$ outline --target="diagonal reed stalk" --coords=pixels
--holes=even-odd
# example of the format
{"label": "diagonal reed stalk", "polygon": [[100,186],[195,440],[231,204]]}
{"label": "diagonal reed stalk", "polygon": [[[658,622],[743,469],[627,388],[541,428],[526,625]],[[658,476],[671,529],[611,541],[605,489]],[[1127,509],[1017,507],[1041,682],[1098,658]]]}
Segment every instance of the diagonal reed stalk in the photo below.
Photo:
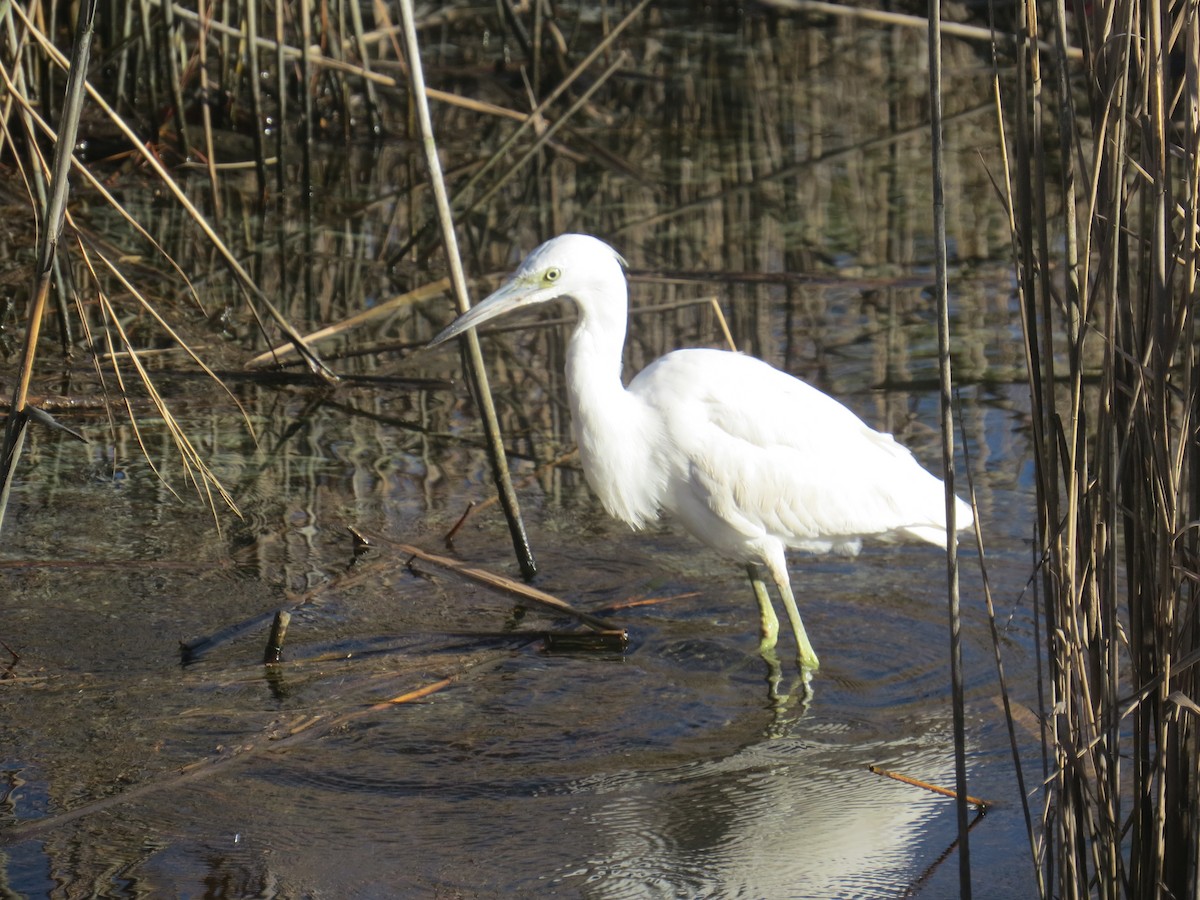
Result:
{"label": "diagonal reed stalk", "polygon": [[[1074,65],[1065,53],[1070,25],[1063,5],[1023,5],[1026,28],[1016,91],[1004,102],[1015,124],[1009,188],[1031,399],[1043,574],[1047,693],[1042,706],[1048,767],[1040,853],[1047,895],[1150,898],[1195,897],[1200,886],[1200,745],[1195,701],[1200,695],[1196,664],[1200,649],[1200,450],[1194,413],[1200,400],[1195,319],[1198,217],[1200,213],[1199,25],[1195,5],[1147,0],[1111,0],[1089,7],[1077,23],[1085,61]],[[1043,12],[1056,49],[1046,54],[1029,38],[1038,33]],[[1059,170],[1055,186],[1045,175]]]}
{"label": "diagonal reed stalk", "polygon": [[[125,120],[116,111],[97,89],[81,77],[82,85],[91,100],[129,141],[141,158],[169,192],[174,200],[189,216],[218,254],[247,297],[263,305],[271,317],[289,338],[314,375],[331,382],[337,378],[304,344],[303,339],[277,307],[258,287],[254,280],[218,235],[202,212],[197,208],[158,158]],[[63,69],[68,69],[67,61],[49,39],[19,7],[14,5],[12,10],[35,40],[47,59]]]}
{"label": "diagonal reed stalk", "polygon": [[[411,0],[401,0],[401,9],[409,68],[412,81],[412,96],[426,157],[426,162],[433,191],[453,288],[459,311],[464,313],[469,307],[466,280],[458,249],[448,194],[444,183],[425,92],[422,66]],[[499,492],[520,569],[526,578],[532,578],[537,569],[524,525],[515,491],[512,485],[502,438],[492,399],[477,333],[472,329],[464,336],[471,375],[483,419],[495,483]]]}
{"label": "diagonal reed stalk", "polygon": [[72,155],[84,100],[84,89],[97,4],[94,0],[79,7],[69,76],[64,99],[60,138],[56,144],[49,195],[42,215],[34,282],[33,299],[29,309],[24,342],[20,356],[19,373],[15,386],[0,452],[0,529],[7,509],[13,479],[22,451],[29,423],[27,411],[32,375],[37,353],[38,340],[50,290],[54,264],[65,215]]}

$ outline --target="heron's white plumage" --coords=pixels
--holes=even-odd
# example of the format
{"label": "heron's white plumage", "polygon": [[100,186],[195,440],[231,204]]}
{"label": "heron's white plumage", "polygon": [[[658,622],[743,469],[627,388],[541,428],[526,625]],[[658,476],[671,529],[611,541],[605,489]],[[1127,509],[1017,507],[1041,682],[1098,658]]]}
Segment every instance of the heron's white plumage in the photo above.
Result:
{"label": "heron's white plumage", "polygon": [[[697,537],[724,553],[744,562],[760,561],[740,545],[746,540],[776,539],[788,547],[814,551],[856,552],[863,536],[889,540],[940,533],[933,541],[945,544],[944,495],[941,482],[920,466],[909,451],[888,435],[872,430],[844,406],[814,388],[754,358],[717,350],[679,350],[662,357],[633,379],[628,392],[642,400],[662,424],[656,436],[666,449],[660,457],[668,468],[667,488],[660,501],[663,508],[680,516]],[[970,524],[970,509],[964,503],[957,509],[961,524]]]}
{"label": "heron's white plumage", "polygon": [[[627,317],[627,288],[620,257],[610,246],[589,235],[562,235],[536,248],[501,288],[434,338],[434,344],[513,309],[562,298],[574,301],[580,316],[567,350],[567,384],[573,427],[586,479],[608,512],[638,529],[665,511],[717,552],[749,565],[766,565],[779,588],[797,634],[803,664],[815,669],[817,659],[808,646],[788,584],[784,548],[856,553],[864,537],[886,540],[913,538],[943,545],[946,540],[944,488],[893,436],[873,430],[845,406],[811,386],[751,356],[701,348],[673,351],[650,364],[625,387],[620,376]],[[957,499],[956,522],[963,529],[972,523],[971,507]],[[764,634],[774,625],[768,602],[763,608]],[[756,581],[761,606],[766,597]]]}

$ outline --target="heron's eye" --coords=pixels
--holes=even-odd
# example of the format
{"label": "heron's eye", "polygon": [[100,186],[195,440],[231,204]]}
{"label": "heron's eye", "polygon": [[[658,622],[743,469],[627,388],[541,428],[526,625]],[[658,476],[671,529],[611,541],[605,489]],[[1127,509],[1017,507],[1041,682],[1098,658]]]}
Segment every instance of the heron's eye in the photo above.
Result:
{"label": "heron's eye", "polygon": [[551,283],[557,281],[561,275],[561,270],[557,267],[549,267],[544,274],[544,280]]}

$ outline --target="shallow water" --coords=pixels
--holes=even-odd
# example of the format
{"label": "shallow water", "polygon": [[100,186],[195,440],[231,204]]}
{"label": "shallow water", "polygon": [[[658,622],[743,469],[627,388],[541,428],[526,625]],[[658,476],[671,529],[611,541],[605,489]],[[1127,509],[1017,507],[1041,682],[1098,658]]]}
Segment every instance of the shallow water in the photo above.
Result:
{"label": "shallow water", "polygon": [[[503,332],[484,344],[539,571],[535,585],[630,631],[626,652],[546,652],[538,633],[571,624],[410,556],[387,542],[404,542],[516,577],[508,535],[495,505],[472,515],[447,552],[442,539],[469,504],[493,493],[476,417],[453,350],[411,352],[451,316],[446,300],[428,302],[325,349],[341,373],[392,379],[343,383],[338,390],[229,378],[256,436],[250,438],[234,404],[169,356],[156,365],[164,395],[242,511],[209,516],[193,496],[154,408],[137,406],[142,443],[178,497],[155,476],[130,428],[81,409],[58,414],[91,443],[35,431],[16,487],[3,545],[0,679],[0,885],[15,896],[209,896],[954,897],[958,889],[953,802],[867,770],[872,765],[949,788],[954,782],[943,557],[930,547],[868,547],[859,558],[795,558],[791,577],[822,664],[810,703],[801,702],[786,658],[787,700],[772,696],[757,645],[756,609],[743,575],[667,523],[636,535],[603,516],[572,460],[545,469],[570,443],[560,367],[566,325]],[[487,223],[473,222],[472,272],[500,272],[542,236],[571,228],[607,235],[631,262],[630,370],[672,347],[721,344],[708,296],[719,299],[738,345],[828,390],[938,468],[924,138],[906,136],[920,121],[919,40],[847,26],[788,27],[786,23],[683,33],[666,25],[639,38],[668,56],[658,91],[693,99],[655,120],[662,97],[631,78],[618,98],[634,112],[615,127],[596,117],[578,136],[609,135],[644,178],[555,158],[544,172],[553,206],[514,190],[498,198]],[[1027,592],[1031,497],[1019,336],[999,212],[976,152],[992,154],[983,118],[966,114],[951,123],[954,324],[962,420],[1026,766],[1036,766],[1033,599]],[[1028,897],[1032,871],[1000,703],[976,552],[968,542],[962,571],[970,792],[996,804],[970,832],[975,897]],[[311,233],[310,272],[326,292],[293,300],[313,328],[444,273],[438,259],[383,265],[394,211],[364,207],[346,224],[332,214]],[[331,209],[344,210],[406,178],[406,146],[365,149],[347,177],[330,160]],[[235,371],[257,345],[251,328],[220,334],[204,321],[192,326]],[[986,97],[987,70],[973,49],[952,47],[963,98]],[[293,610],[281,666],[260,665],[271,613]],[[354,341],[391,343],[369,356],[338,358]],[[827,151],[892,134],[896,141],[838,156]],[[97,389],[80,368],[61,378],[73,393]],[[383,539],[356,556],[347,527]],[[765,271],[782,277],[764,286],[741,275]],[[450,157],[476,151],[450,137]],[[204,298],[221,303],[219,274]],[[426,687],[425,697],[387,704]]]}
{"label": "shallow water", "polygon": [[[4,638],[21,655],[0,697],[10,729],[2,764],[8,780],[5,879],[19,895],[184,896],[481,896],[554,892],[564,896],[893,896],[916,884],[922,897],[956,894],[955,859],[936,865],[956,835],[951,801],[868,772],[873,764],[942,786],[954,783],[941,557],[925,547],[869,547],[858,559],[798,558],[792,568],[806,622],[824,660],[811,704],[772,701],[757,643],[755,607],[742,575],[668,526],[635,536],[600,515],[575,476],[552,498],[533,484],[522,491],[542,572],[536,585],[591,611],[632,599],[665,598],[610,614],[633,638],[627,653],[553,653],[508,632],[569,625],[532,609],[514,620],[511,600],[382,547],[354,560],[346,525],[440,550],[438,536],[466,503],[488,493],[479,456],[434,442],[420,474],[377,473],[392,436],[381,424],[375,445],[338,427],[339,411],[321,408],[306,423],[312,455],[297,454],[289,480],[261,453],[256,479],[296,484],[290,496],[248,491],[244,522],[225,518],[219,535],[192,503],[167,500],[149,468],[132,458],[119,481],[100,477],[83,445],[39,446],[17,500],[20,542],[9,543]],[[971,791],[998,803],[972,834],[978,896],[1018,896],[1028,888],[1020,824],[972,552],[964,577]],[[1023,545],[999,530],[989,558],[1005,625],[1006,662],[1028,701],[1031,628],[1021,583],[1029,563]],[[455,555],[473,564],[513,573],[506,532],[496,512],[483,512],[458,533]],[[283,665],[267,671],[259,663],[270,611],[296,605]],[[1017,483],[993,486],[984,521],[1018,514],[1027,498]],[[133,798],[21,838],[19,827],[128,792]],[[182,661],[178,644],[247,621],[253,626]],[[454,683],[418,702],[367,712],[368,706],[449,677]],[[246,757],[185,778],[186,768],[239,753]],[[279,737],[297,728],[306,738],[292,745]],[[50,529],[47,508],[69,511]]]}

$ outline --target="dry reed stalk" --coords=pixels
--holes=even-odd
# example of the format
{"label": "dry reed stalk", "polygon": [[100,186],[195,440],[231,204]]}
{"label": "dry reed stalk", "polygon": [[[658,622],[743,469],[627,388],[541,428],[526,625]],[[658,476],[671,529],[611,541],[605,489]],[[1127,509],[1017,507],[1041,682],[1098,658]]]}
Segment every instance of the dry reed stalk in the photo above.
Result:
{"label": "dry reed stalk", "polygon": [[208,59],[208,35],[210,16],[210,8],[206,0],[199,0],[200,34],[196,44],[201,95],[200,102],[204,142],[204,162],[210,183],[212,207],[215,219],[222,219],[222,204],[213,131],[211,107],[215,90],[210,82]]}
{"label": "dry reed stalk", "polygon": [[961,642],[961,624],[956,512],[953,404],[953,378],[950,343],[945,185],[945,150],[943,130],[943,111],[941,13],[940,0],[930,0],[928,23],[929,95],[930,100],[932,208],[934,229],[935,285],[938,343],[939,398],[945,507],[948,623],[949,629],[949,654],[956,785],[955,797],[958,828],[959,891],[962,900],[971,900],[972,889],[970,860],[966,752],[964,682]]}
{"label": "dry reed stalk", "polygon": [[[343,335],[347,332],[366,323],[449,292],[451,286],[449,278],[443,278],[396,296],[389,298],[367,309],[304,336],[305,343],[310,346],[325,340]],[[279,361],[294,351],[293,345],[281,345],[263,352],[246,363],[248,369]]]}
{"label": "dry reed stalk", "polygon": [[[425,152],[427,169],[434,195],[443,244],[449,266],[451,283],[459,312],[465,313],[470,305],[448,194],[444,181],[425,93],[423,73],[411,0],[401,0],[400,6],[404,28],[405,48],[413,87],[412,96],[416,109],[418,126]],[[463,338],[471,376],[484,425],[495,484],[500,495],[518,563],[524,576],[531,579],[536,572],[536,565],[509,472],[503,441],[492,398],[477,334],[472,328]]]}
{"label": "dry reed stalk", "polygon": [[[1112,0],[1082,19],[1087,97],[1071,94],[1076,74],[1065,52],[1068,24],[1062,4],[1048,9],[1056,51],[1045,57],[1030,43],[1024,44],[1021,90],[1007,106],[1017,112],[1011,198],[1037,456],[1039,527],[1045,560],[1044,597],[1048,694],[1043,701],[1049,769],[1043,822],[1044,895],[1154,898],[1196,896],[1200,858],[1200,743],[1195,712],[1170,698],[1200,696],[1194,656],[1200,648],[1200,605],[1197,594],[1200,457],[1193,412],[1200,393],[1194,312],[1199,178],[1196,93],[1200,51],[1195,7],[1148,0]],[[1037,33],[1039,9],[1030,2],[1023,8],[1030,33]],[[1044,133],[1057,137],[1057,158],[1048,160]],[[1053,168],[1063,173],[1056,189],[1044,175]],[[1099,380],[1089,388],[1090,371],[1098,366]]]}
{"label": "dry reed stalk", "polygon": [[612,630],[612,623],[593,615],[576,609],[566,602],[552,595],[488,570],[464,565],[456,560],[422,549],[413,545],[384,538],[379,535],[362,535],[369,542],[385,546],[395,551],[437,566],[487,586],[507,593],[522,601],[529,602],[571,617],[595,630],[602,631]]}
{"label": "dry reed stalk", "polygon": [[[841,17],[850,17],[895,27],[925,30],[930,27],[929,18],[857,6],[811,0],[765,0],[769,5],[788,10]],[[1016,44],[1020,39],[1017,35],[999,34],[992,29],[951,21],[939,21],[939,28],[943,34],[974,41],[987,42],[1004,41],[1005,45]],[[1083,53],[1080,48],[1068,46],[1066,52],[1069,59],[1082,59]],[[1044,41],[1041,45],[1043,50],[1053,50],[1053,44]]]}
{"label": "dry reed stalk", "polygon": [[27,315],[25,336],[0,456],[0,528],[2,526],[16,469],[19,462],[30,421],[27,411],[32,374],[37,354],[37,347],[66,210],[72,154],[84,101],[85,75],[89,58],[97,3],[93,0],[78,9],[74,42],[64,103],[60,140],[56,143],[50,192],[42,210],[34,283],[34,298]]}
{"label": "dry reed stalk", "polygon": [[[74,223],[69,213],[63,212],[75,235],[79,257],[97,285],[101,282],[89,256],[94,252],[104,268],[142,309],[204,373],[214,380],[239,409],[248,428],[250,419],[232,392],[154,306],[107,255],[95,248],[90,251],[82,232]],[[236,505],[196,452],[158,392],[148,372],[137,362],[136,369],[144,389],[173,435],[177,437],[185,474],[209,500],[215,517],[216,509],[211,502],[214,492],[236,513]],[[107,190],[88,169],[72,157],[71,162],[75,171],[155,248],[180,276],[192,297],[199,301],[185,275],[174,261]],[[127,349],[124,354],[109,354],[109,358],[138,356],[117,322],[117,315],[103,290],[97,289],[98,306],[107,321],[114,323],[123,344]],[[58,146],[60,138],[37,114],[23,94],[16,93],[16,100],[34,125]],[[142,447],[132,404],[119,370],[114,368],[127,414]],[[81,311],[79,317],[86,337],[91,340],[87,320]],[[14,87],[6,72],[0,72],[10,90]],[[104,374],[98,370],[100,356],[92,355],[102,382]],[[147,451],[147,457],[152,469],[156,470]]]}

